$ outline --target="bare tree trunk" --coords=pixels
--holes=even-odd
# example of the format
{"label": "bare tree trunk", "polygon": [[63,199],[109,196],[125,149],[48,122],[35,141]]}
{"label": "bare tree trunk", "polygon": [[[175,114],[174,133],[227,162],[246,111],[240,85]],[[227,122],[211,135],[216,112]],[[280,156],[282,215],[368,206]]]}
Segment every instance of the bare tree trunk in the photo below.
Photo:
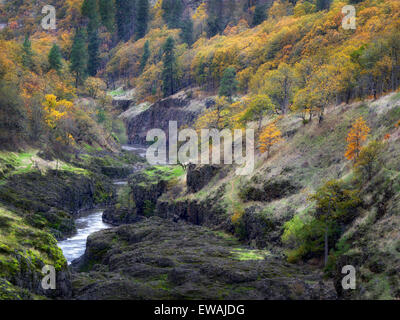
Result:
{"label": "bare tree trunk", "polygon": [[328,226],[326,226],[325,233],[325,242],[324,263],[325,267],[327,266],[328,260]]}

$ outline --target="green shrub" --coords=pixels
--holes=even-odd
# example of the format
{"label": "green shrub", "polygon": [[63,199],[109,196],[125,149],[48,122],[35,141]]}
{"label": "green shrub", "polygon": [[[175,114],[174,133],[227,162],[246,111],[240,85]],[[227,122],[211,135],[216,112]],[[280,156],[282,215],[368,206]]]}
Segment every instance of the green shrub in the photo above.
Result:
{"label": "green shrub", "polygon": [[327,233],[328,243],[328,248],[334,248],[336,243],[340,237],[342,230],[341,226],[353,219],[361,202],[357,195],[359,190],[353,190],[346,188],[342,181],[332,180],[326,183],[314,194],[309,197],[309,201],[315,201],[315,209],[310,213],[300,214],[295,216],[284,225],[284,232],[281,239],[289,248],[286,253],[289,262],[295,262],[301,259],[310,258],[314,256],[320,256],[324,251],[325,232]]}

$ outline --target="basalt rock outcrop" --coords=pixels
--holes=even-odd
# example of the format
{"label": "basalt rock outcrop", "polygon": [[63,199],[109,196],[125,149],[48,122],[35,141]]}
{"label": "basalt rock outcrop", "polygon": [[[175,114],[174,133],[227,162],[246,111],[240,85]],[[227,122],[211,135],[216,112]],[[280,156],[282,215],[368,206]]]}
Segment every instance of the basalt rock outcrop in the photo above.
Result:
{"label": "basalt rock outcrop", "polygon": [[336,297],[332,283],[323,281],[320,274],[316,270],[290,265],[264,251],[250,249],[242,246],[232,237],[226,234],[214,232],[206,228],[181,222],[177,223],[156,217],[152,217],[135,224],[123,226],[95,233],[88,238],[87,249],[77,268],[84,272],[73,273],[74,298],[83,300],[92,299],[332,299]]}
{"label": "basalt rock outcrop", "polygon": [[202,165],[198,166],[193,164],[189,164],[187,171],[187,180],[186,184],[189,191],[190,192],[194,193],[199,191],[208,184],[213,177],[217,175],[217,173],[221,170],[221,166],[215,165]]}
{"label": "basalt rock outcrop", "polygon": [[82,174],[77,174],[65,171],[55,171],[50,171],[45,175],[34,172],[25,174],[15,175],[8,180],[6,184],[0,187],[0,199],[7,203],[11,203],[20,208],[28,210],[33,209],[37,211],[48,211],[52,208],[60,209],[72,213],[77,213],[81,210],[85,210],[93,208],[96,204],[101,202],[101,198],[112,193],[111,181],[108,181],[103,177],[90,176]]}
{"label": "basalt rock outcrop", "polygon": [[157,167],[149,167],[148,169],[132,174],[128,179],[127,192],[130,199],[128,206],[119,202],[119,199],[111,206],[104,211],[103,216],[104,221],[113,225],[119,225],[129,223],[135,223],[145,216],[151,216],[155,214],[157,203],[160,196],[166,192],[175,177],[173,171],[168,170],[163,170]]}
{"label": "basalt rock outcrop", "polygon": [[254,184],[254,183],[246,185],[242,187],[240,193],[240,197],[245,201],[255,201],[268,202],[286,197],[297,192],[301,189],[301,185],[297,183],[295,179],[290,178],[282,176],[276,176],[265,181],[260,185]]}
{"label": "basalt rock outcrop", "polygon": [[129,141],[130,144],[138,144],[145,145],[148,131],[155,129],[160,129],[164,131],[168,139],[169,129],[169,121],[177,121],[178,130],[183,125],[190,126],[201,112],[206,108],[204,100],[191,99],[186,92],[182,91],[174,95],[159,101],[149,106],[137,106],[131,107],[126,113],[127,116],[123,117],[126,124]]}

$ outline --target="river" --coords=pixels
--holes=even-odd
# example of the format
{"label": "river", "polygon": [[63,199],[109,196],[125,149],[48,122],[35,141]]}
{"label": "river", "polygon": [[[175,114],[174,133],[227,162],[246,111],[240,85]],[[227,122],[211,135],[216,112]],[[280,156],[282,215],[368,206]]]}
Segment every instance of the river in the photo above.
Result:
{"label": "river", "polygon": [[[58,243],[58,246],[62,249],[63,253],[69,264],[74,260],[82,256],[86,249],[86,243],[87,239],[91,234],[112,227],[102,221],[103,210],[99,209],[88,211],[75,220],[77,232],[74,236]],[[122,145],[122,150],[128,151],[136,154],[144,158],[146,154],[146,147],[134,145]],[[127,184],[127,180],[114,181],[114,185],[118,188]]]}
{"label": "river", "polygon": [[58,246],[62,249],[63,253],[69,264],[74,260],[78,258],[84,254],[86,247],[86,242],[89,235],[98,231],[106,229],[112,227],[102,221],[103,210],[93,210],[89,211],[81,217],[75,220],[75,222],[77,229],[77,233],[72,237],[58,243]]}

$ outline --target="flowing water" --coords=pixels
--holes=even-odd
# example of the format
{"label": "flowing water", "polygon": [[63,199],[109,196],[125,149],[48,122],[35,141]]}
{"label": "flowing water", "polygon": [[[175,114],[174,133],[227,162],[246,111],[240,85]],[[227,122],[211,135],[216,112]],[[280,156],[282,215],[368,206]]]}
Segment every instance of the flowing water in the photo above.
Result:
{"label": "flowing water", "polygon": [[77,234],[65,240],[58,243],[58,246],[62,249],[63,253],[69,264],[74,260],[78,258],[84,254],[86,247],[86,243],[88,236],[95,232],[105,229],[110,228],[110,225],[103,222],[102,218],[103,210],[96,210],[94,211],[88,212],[88,214],[79,218],[75,220],[75,222],[77,229]]}
{"label": "flowing water", "polygon": [[123,145],[122,148],[122,150],[128,151],[138,155],[141,157],[145,158],[146,156],[147,147],[139,145]]}
{"label": "flowing water", "polygon": [[[77,232],[74,236],[58,243],[58,246],[62,249],[63,253],[69,264],[74,260],[82,256],[86,249],[86,242],[89,235],[98,231],[112,227],[102,221],[103,210],[93,210],[86,213],[86,214],[75,220]],[[136,154],[142,157],[146,157],[146,147],[134,145],[123,145],[122,149]],[[114,185],[118,188],[127,185],[127,180],[114,181]]]}

